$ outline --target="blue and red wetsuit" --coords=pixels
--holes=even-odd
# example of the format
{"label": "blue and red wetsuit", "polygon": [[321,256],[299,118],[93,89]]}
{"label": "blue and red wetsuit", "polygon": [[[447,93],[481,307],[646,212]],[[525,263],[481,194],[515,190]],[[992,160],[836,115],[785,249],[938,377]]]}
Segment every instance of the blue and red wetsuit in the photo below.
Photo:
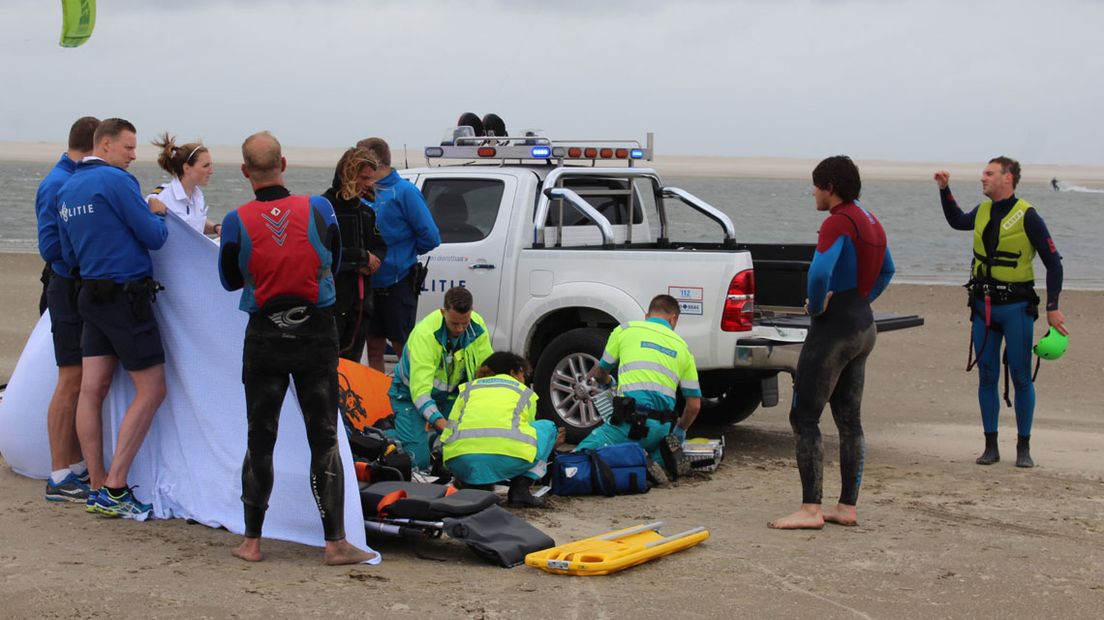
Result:
{"label": "blue and red wetsuit", "polygon": [[[1036,400],[1031,374],[1031,352],[1034,324],[1037,312],[1032,301],[1020,299],[1011,300],[1005,303],[993,302],[990,308],[988,326],[985,319],[984,300],[974,298],[972,302],[972,334],[979,375],[978,399],[985,433],[997,433],[1000,407],[999,386],[1002,340],[1006,343],[1007,361],[1011,380],[1015,390],[1014,407],[1018,434],[1025,438],[1030,437]],[[1033,208],[1026,211],[1023,219],[1025,233],[1046,268],[1046,311],[1057,310],[1063,281],[1061,257],[1038,210]],[[948,224],[955,230],[974,230],[978,207],[968,212],[962,212],[949,188],[940,189],[941,204]],[[990,222],[1000,223],[1019,200],[1014,195],[1006,199],[992,202]],[[995,225],[982,234],[1000,234]]]}
{"label": "blue and red wetsuit", "polygon": [[847,202],[833,207],[820,229],[816,253],[809,270],[807,288],[811,325],[798,362],[790,420],[795,436],[796,455],[803,488],[802,504],[822,504],[823,450],[818,422],[825,405],[829,403],[839,433],[841,481],[840,504],[856,505],[863,470],[864,442],[860,414],[866,360],[874,346],[876,329],[870,304],[886,287],[894,274],[894,266],[882,226],[871,213],[853,202]]}
{"label": "blue and red wetsuit", "polygon": [[243,350],[243,378],[247,410],[247,448],[242,471],[242,500],[244,505],[246,537],[259,539],[273,483],[272,455],[277,435],[279,416],[290,378],[294,380],[311,450],[311,481],[327,542],[344,539],[344,493],[343,472],[337,441],[337,330],[331,310],[335,298],[333,276],[339,263],[340,236],[332,206],[322,197],[292,196],[282,185],[257,189],[255,200],[228,214],[223,221],[220,254],[220,277],[226,290],[243,289],[240,308],[250,314]]}

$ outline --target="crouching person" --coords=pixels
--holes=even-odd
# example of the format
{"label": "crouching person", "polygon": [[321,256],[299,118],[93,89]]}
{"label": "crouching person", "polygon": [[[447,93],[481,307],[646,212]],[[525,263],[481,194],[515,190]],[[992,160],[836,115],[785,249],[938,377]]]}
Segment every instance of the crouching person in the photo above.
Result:
{"label": "crouching person", "polygon": [[513,352],[499,351],[489,356],[478,370],[476,380],[460,386],[458,400],[441,436],[445,464],[456,479],[466,486],[482,486],[509,479],[508,505],[519,507],[544,507],[544,500],[531,495],[530,484],[545,475],[548,458],[555,446],[564,443],[564,432],[548,420],[535,420],[538,396],[524,382],[530,370],[529,362]]}
{"label": "crouching person", "polygon": [[484,360],[493,353],[486,324],[480,315],[473,310],[474,301],[470,291],[462,287],[454,287],[445,292],[442,308],[432,312],[416,324],[404,346],[388,393],[395,416],[395,427],[389,434],[399,440],[404,451],[411,456],[413,467],[426,471],[431,465],[431,446],[445,428],[461,384],[474,379]]}
{"label": "crouching person", "polygon": [[[700,411],[701,395],[695,361],[684,340],[674,332],[681,312],[677,300],[668,295],[658,295],[650,303],[645,319],[615,328],[609,337],[601,359],[589,374],[602,385],[611,385],[611,371],[619,368],[619,393],[633,402],[627,419],[606,420],[578,444],[576,450],[591,449],[633,441],[639,444],[655,462],[663,462],[660,447],[672,435],[676,446],[686,439],[686,433]],[[686,403],[681,415],[675,412],[677,389],[682,391]],[[668,470],[675,464],[667,463]]]}

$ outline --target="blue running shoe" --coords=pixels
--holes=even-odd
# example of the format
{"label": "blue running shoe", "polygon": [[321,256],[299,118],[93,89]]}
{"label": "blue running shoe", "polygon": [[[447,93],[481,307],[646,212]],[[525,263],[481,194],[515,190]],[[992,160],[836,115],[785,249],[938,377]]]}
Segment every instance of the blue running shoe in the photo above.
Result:
{"label": "blue running shoe", "polygon": [[79,503],[83,503],[87,501],[90,488],[75,475],[71,471],[61,483],[55,484],[51,478],[47,479],[45,495],[45,500],[58,502],[65,501]]}
{"label": "blue running shoe", "polygon": [[98,489],[90,489],[87,499],[86,504],[86,512],[91,513],[96,513],[95,507],[98,499],[99,491]]}
{"label": "blue running shoe", "polygon": [[112,494],[106,487],[101,487],[94,505],[95,511],[106,516],[115,517],[140,515],[152,511],[152,505],[143,503],[137,500],[130,487],[125,488],[121,495],[117,496]]}

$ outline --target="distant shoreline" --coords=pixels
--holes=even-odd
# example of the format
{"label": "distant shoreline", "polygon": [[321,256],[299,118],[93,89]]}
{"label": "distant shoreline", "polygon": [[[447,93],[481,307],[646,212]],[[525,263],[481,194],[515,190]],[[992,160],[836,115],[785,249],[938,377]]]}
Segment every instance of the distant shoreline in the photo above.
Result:
{"label": "distant shoreline", "polygon": [[[640,166],[651,166],[666,176],[731,178],[784,179],[807,179],[818,160],[798,158],[760,157],[728,157],[661,155],[651,162],[640,162]],[[909,180],[927,181],[936,169],[948,169],[954,178],[976,180],[984,162],[910,162],[857,159],[863,179],[896,181]],[[1104,187],[1104,166],[1032,164],[1024,166],[1023,183],[1045,183],[1056,177],[1065,182]],[[53,163],[65,149],[64,144],[40,142],[0,142],[0,162],[17,163]],[[284,153],[291,167],[331,168],[345,148],[297,147],[285,146]],[[421,148],[396,148],[393,152],[392,163],[398,167],[420,167],[426,164]],[[240,162],[240,150],[238,146],[209,145],[214,161],[230,164]],[[143,143],[139,148],[139,162],[153,163],[156,158],[156,148]]]}

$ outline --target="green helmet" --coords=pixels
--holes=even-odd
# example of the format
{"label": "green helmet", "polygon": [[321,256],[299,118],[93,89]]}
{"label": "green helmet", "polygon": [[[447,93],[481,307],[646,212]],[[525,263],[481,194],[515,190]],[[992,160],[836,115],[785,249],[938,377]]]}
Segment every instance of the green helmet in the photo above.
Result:
{"label": "green helmet", "polygon": [[1069,340],[1067,336],[1058,331],[1055,327],[1051,327],[1048,333],[1033,348],[1034,353],[1040,358],[1048,360],[1055,360],[1061,358],[1067,349]]}

